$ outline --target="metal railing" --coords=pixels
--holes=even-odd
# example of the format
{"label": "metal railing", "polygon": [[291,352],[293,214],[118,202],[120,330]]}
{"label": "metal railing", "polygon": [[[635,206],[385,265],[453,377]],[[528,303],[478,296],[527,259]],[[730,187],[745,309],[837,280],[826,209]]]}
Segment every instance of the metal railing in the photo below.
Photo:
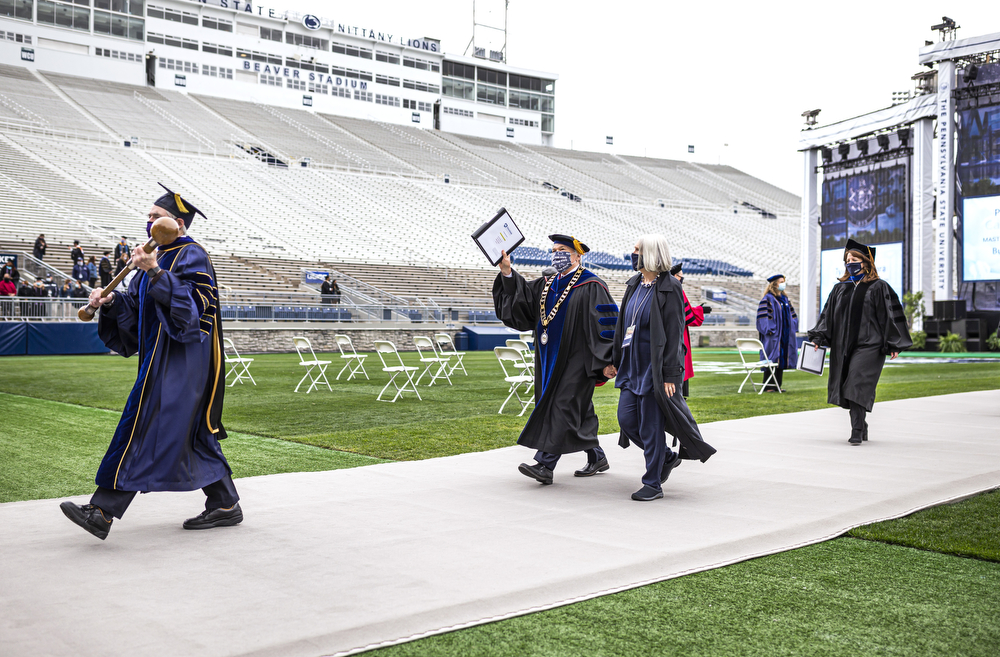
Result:
{"label": "metal railing", "polygon": [[[220,308],[223,320],[229,322],[332,323],[340,322],[355,323],[373,323],[397,326],[419,323],[464,324],[499,324],[491,305],[442,308],[353,303],[349,301],[338,304],[296,301],[268,301],[221,303]],[[87,297],[72,298],[16,297],[0,297],[0,321],[41,321],[56,322],[77,321],[77,311],[88,303]]]}

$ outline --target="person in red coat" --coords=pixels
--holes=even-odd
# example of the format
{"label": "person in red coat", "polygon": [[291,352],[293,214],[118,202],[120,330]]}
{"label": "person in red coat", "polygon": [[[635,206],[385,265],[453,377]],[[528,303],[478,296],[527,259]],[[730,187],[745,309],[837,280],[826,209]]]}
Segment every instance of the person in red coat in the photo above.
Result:
{"label": "person in red coat", "polygon": [[[682,395],[686,400],[689,395],[689,379],[694,376],[689,327],[702,325],[705,315],[711,312],[711,307],[703,304],[696,306],[691,305],[686,294],[682,290],[685,318],[684,342],[685,348],[685,371],[682,389]],[[684,279],[681,261],[670,269],[670,273],[682,284]]]}

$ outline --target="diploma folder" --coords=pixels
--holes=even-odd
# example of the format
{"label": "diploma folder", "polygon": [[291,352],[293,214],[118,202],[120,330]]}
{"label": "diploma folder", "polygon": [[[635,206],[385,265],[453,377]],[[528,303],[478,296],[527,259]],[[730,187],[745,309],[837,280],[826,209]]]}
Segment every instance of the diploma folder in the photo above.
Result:
{"label": "diploma folder", "polygon": [[502,251],[506,251],[508,255],[518,246],[525,241],[525,238],[505,208],[501,208],[493,218],[482,225],[472,234],[472,238],[488,260],[492,266],[497,266],[502,259]]}
{"label": "diploma folder", "polygon": [[801,371],[821,376],[823,373],[827,348],[821,347],[817,350],[815,349],[816,345],[807,341],[802,343],[799,353],[797,368]]}

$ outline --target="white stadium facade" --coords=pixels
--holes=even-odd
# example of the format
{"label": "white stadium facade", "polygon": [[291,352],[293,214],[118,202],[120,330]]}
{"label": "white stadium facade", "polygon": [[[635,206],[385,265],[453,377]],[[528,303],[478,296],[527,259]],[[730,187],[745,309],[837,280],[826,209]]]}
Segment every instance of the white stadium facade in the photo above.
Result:
{"label": "white stadium facade", "polygon": [[[796,302],[800,255],[800,197],[727,166],[554,148],[558,75],[509,65],[502,52],[448,53],[439,41],[382,21],[360,26],[238,1],[128,0],[0,0],[0,255],[15,255],[25,278],[69,275],[69,246],[78,238],[88,256],[112,249],[122,235],[137,243],[147,210],[163,184],[184,194],[209,217],[196,221],[191,234],[212,254],[231,320],[322,320],[330,316],[308,310],[318,304],[318,272],[330,272],[345,291],[338,320],[494,322],[489,291],[494,273],[469,234],[505,206],[527,237],[518,267],[537,276],[552,232],[573,233],[593,249],[586,262],[620,292],[628,274],[624,257],[641,233],[667,234],[675,257],[684,259],[689,297],[716,305],[712,328],[750,330],[765,276],[780,272],[790,276]],[[43,264],[31,258],[31,245],[42,232],[50,245]],[[69,319],[75,314],[54,301],[41,319]]]}

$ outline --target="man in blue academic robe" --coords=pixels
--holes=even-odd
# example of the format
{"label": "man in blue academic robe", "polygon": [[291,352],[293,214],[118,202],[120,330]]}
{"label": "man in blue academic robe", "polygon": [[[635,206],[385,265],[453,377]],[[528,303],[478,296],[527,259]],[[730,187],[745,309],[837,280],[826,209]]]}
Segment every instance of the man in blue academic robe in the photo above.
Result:
{"label": "man in blue academic robe", "polygon": [[597,438],[598,420],[592,401],[595,386],[607,382],[611,368],[613,327],[616,323],[617,309],[603,280],[581,266],[582,255],[590,249],[571,236],[557,234],[548,236],[553,242],[553,265],[557,274],[528,281],[511,268],[509,257],[505,253],[492,291],[496,312],[506,326],[522,331],[533,330],[535,350],[535,406],[517,442],[536,451],[534,465],[520,464],[519,472],[543,484],[552,484],[554,470],[562,454],[586,451],[588,463],[574,474],[581,477],[592,476],[609,469],[609,464]]}
{"label": "man in blue academic robe", "polygon": [[206,250],[185,234],[196,213],[204,215],[179,195],[169,190],[155,202],[148,215],[147,231],[160,216],[178,220],[179,236],[174,242],[160,246],[154,255],[136,248],[131,259],[138,271],[124,291],[104,295],[102,287],[94,290],[90,297],[91,305],[101,308],[97,332],[108,348],[126,357],[139,354],[138,375],[115,433],[96,475],[97,489],[87,506],[64,501],[60,506],[69,519],[104,541],[114,518],[121,518],[137,492],[203,490],[207,497],[204,513],[183,523],[185,530],[237,525],[243,518],[230,468],[218,442],[227,435],[220,421],[225,390],[221,322],[214,269]]}

